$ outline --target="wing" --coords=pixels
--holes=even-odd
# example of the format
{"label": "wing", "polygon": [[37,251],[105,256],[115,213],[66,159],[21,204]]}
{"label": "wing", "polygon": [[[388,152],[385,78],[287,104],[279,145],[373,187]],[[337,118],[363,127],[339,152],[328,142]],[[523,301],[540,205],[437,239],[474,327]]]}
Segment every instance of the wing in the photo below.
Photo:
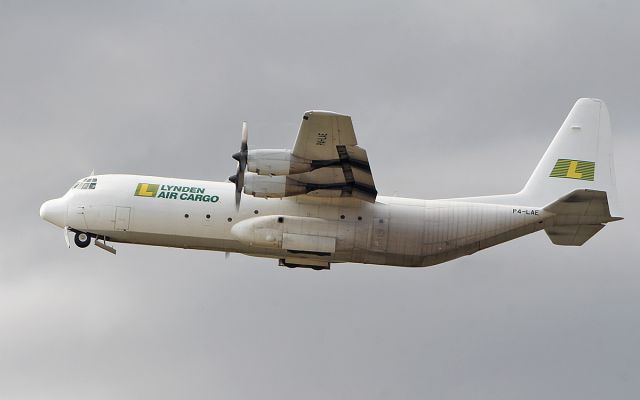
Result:
{"label": "wing", "polygon": [[293,156],[310,161],[313,171],[289,176],[291,178],[304,185],[310,190],[308,194],[313,195],[333,197],[354,197],[374,203],[377,195],[366,151],[358,146],[350,116],[324,111],[309,111],[304,114],[301,126],[292,152]]}

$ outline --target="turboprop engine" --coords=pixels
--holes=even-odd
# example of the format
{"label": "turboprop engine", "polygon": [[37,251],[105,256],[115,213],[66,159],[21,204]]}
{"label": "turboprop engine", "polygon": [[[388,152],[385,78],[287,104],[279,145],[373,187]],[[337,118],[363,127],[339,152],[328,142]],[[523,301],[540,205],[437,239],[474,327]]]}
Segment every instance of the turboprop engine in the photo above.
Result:
{"label": "turboprop engine", "polygon": [[245,174],[244,183],[244,193],[257,197],[268,198],[279,198],[304,194],[308,192],[306,186],[286,176],[279,176],[259,175],[252,173]]}
{"label": "turboprop engine", "polygon": [[276,176],[297,174],[307,172],[312,170],[312,166],[311,161],[300,158],[293,155],[291,150],[285,149],[258,149],[248,151],[247,158],[247,169],[259,175],[276,175]]}

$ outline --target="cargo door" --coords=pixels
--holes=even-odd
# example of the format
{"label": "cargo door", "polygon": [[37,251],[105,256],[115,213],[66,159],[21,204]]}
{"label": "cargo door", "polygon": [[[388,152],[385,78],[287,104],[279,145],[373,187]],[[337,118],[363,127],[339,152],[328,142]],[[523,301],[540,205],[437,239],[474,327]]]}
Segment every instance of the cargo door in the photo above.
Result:
{"label": "cargo door", "polygon": [[130,215],[131,208],[129,207],[116,207],[115,230],[116,231],[129,231]]}

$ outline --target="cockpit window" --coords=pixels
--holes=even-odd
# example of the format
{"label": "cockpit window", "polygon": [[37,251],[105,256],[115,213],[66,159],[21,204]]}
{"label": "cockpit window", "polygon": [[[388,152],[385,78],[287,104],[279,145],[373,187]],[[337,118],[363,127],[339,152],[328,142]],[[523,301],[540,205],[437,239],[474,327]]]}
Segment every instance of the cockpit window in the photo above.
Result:
{"label": "cockpit window", "polygon": [[95,189],[97,184],[97,178],[93,177],[89,177],[81,180],[75,183],[72,187],[72,189]]}

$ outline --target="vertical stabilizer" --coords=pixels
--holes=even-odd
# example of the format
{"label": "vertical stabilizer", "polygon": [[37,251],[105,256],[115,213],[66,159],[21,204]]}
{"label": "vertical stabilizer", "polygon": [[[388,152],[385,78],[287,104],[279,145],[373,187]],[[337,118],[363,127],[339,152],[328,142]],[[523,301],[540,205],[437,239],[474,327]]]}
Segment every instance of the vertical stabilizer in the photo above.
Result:
{"label": "vertical stabilizer", "polygon": [[581,98],[575,104],[522,191],[517,196],[527,205],[544,206],[577,189],[588,189],[606,192],[612,214],[616,216],[616,197],[615,176],[613,162],[611,130],[608,110],[604,102],[598,99]]}

